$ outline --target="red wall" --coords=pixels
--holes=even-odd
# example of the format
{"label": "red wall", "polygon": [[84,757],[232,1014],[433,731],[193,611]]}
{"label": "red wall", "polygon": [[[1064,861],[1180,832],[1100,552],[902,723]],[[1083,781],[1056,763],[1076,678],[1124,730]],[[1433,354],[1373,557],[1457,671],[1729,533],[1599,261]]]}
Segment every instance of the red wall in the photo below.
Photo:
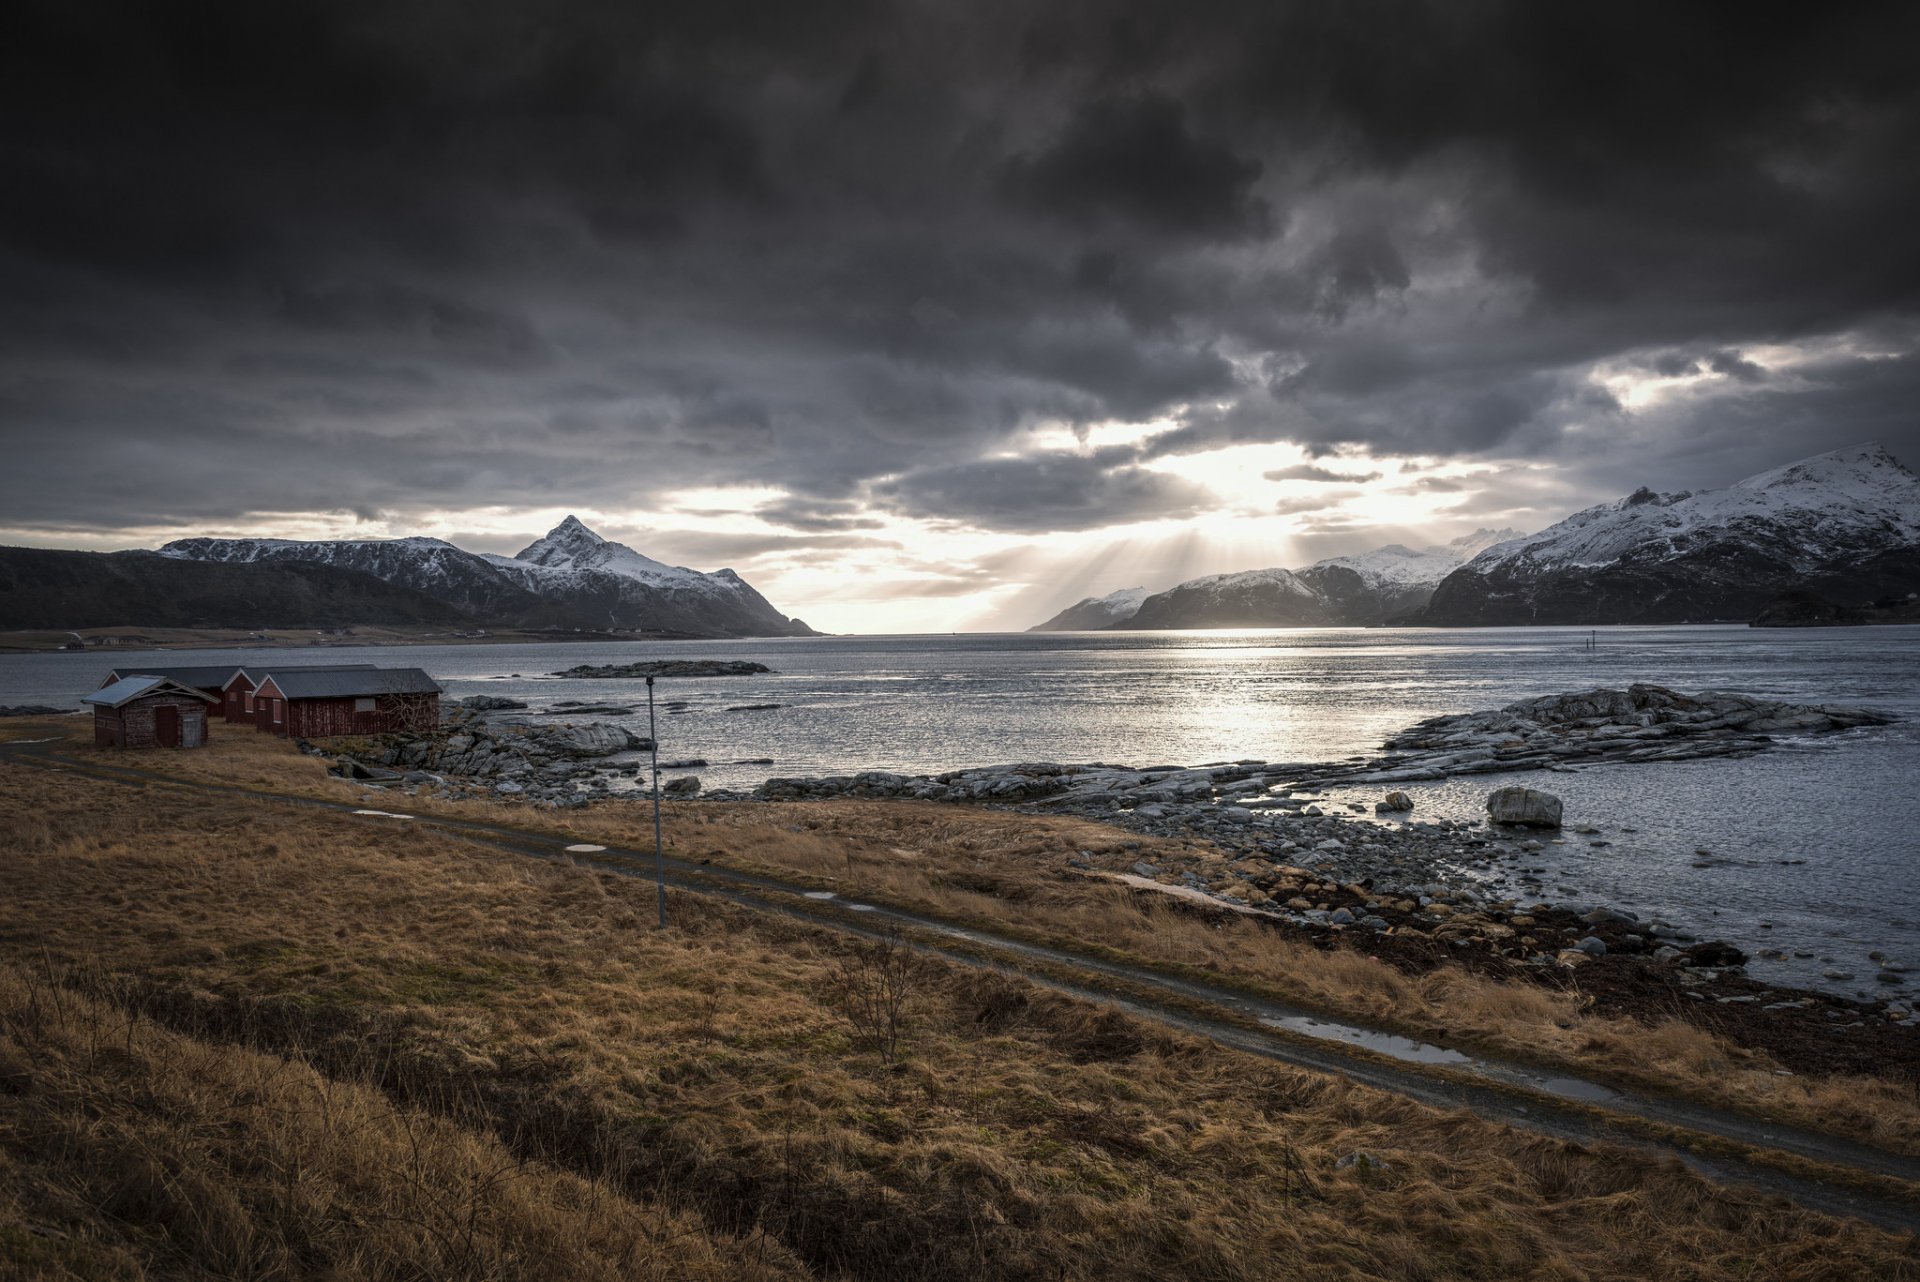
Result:
{"label": "red wall", "polygon": [[[383,695],[374,697],[375,709],[365,712],[355,711],[355,697],[282,700],[270,698],[256,698],[256,725],[260,730],[286,737],[322,738],[335,736],[372,734],[411,728],[429,728],[439,722],[438,695],[404,696]],[[273,720],[276,708],[280,711],[280,721]],[[425,725],[409,726],[422,721]]]}

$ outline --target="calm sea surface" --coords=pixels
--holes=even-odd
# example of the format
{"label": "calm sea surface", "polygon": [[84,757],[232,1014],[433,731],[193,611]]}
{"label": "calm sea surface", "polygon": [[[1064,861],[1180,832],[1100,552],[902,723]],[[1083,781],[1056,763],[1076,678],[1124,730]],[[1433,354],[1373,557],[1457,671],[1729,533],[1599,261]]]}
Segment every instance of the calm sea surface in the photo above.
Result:
{"label": "calm sea surface", "polygon": [[[485,692],[522,698],[538,709],[563,699],[635,706],[633,716],[605,717],[646,733],[645,687],[638,681],[565,681],[547,674],[576,664],[695,657],[756,659],[778,670],[771,676],[660,681],[657,698],[687,703],[685,712],[659,715],[662,758],[707,758],[707,786],[751,786],[767,776],[842,773],[871,768],[918,772],[1021,760],[1194,764],[1239,758],[1328,761],[1374,750],[1385,735],[1427,716],[1486,708],[1537,695],[1649,680],[1689,691],[1714,687],[1799,701],[1876,704],[1911,718],[1896,726],[1801,742],[1751,760],[1604,767],[1525,778],[1564,797],[1569,823],[1593,822],[1614,845],[1596,850],[1572,833],[1529,866],[1547,867],[1545,897],[1612,902],[1755,947],[1810,951],[1813,958],[1753,964],[1754,974],[1811,983],[1833,968],[1859,976],[1827,987],[1875,990],[1870,950],[1920,966],[1920,627],[1790,631],[1692,627],[1600,630],[1598,650],[1585,650],[1586,630],[1269,630],[1244,632],[863,637],[707,642],[172,651],[154,662],[357,661],[424,666],[456,697]],[[98,683],[107,666],[138,663],[135,653],[0,655],[0,703],[69,704]],[[1475,817],[1497,776],[1409,786],[1423,816]],[[1376,789],[1335,792],[1340,799],[1371,800]],[[1702,847],[1726,862],[1694,869]],[[773,766],[725,765],[746,758],[772,758]],[[740,705],[769,703],[775,711],[727,711]]]}

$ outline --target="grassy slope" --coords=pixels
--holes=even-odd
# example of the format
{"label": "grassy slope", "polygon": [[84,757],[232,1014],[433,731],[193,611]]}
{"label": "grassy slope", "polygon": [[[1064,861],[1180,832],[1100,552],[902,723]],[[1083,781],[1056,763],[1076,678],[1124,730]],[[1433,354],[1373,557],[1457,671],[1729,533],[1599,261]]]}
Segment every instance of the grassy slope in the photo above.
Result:
{"label": "grassy slope", "polygon": [[[1910,1153],[1920,1151],[1920,1094],[1911,1083],[1853,1076],[1782,1075],[1773,1059],[1676,1017],[1654,1025],[1587,1011],[1575,978],[1564,991],[1500,982],[1450,965],[1416,978],[1352,949],[1326,953],[1251,921],[1207,920],[1085,877],[1066,865],[1069,855],[1135,843],[1149,861],[1162,843],[1086,820],[899,802],[839,802],[741,806],[718,803],[670,803],[667,846],[680,856],[781,875],[956,920],[982,923],[1069,946],[1100,945],[1134,961],[1196,971],[1277,997],[1421,1036],[1787,1121]],[[340,800],[355,792],[280,740],[218,725],[206,752],[142,755],[136,763],[197,779]],[[651,848],[651,812],[621,802],[557,815],[514,805],[439,802],[425,796],[406,798],[408,808],[535,826],[612,844]],[[15,721],[5,732],[28,736],[73,729],[73,723]],[[109,751],[101,760],[129,762]]]}
{"label": "grassy slope", "polygon": [[[472,847],[431,833],[0,767],[0,1239],[19,1276],[600,1276],[944,1278],[1920,1278],[1914,1243],[1706,1184],[1677,1165],[1563,1145],[1229,1053],[998,978],[930,965],[916,982],[901,1059],[891,1065],[854,1035],[841,1010],[849,943],[811,928],[692,899],[674,904],[675,929],[650,931],[650,887]],[[1357,1149],[1376,1153],[1386,1168],[1335,1165]]]}

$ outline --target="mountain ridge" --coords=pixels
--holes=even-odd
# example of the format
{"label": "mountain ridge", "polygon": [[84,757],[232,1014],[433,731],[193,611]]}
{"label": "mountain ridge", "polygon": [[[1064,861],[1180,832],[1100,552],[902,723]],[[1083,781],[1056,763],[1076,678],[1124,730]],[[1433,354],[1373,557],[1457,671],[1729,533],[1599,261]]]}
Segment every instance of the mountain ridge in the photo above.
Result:
{"label": "mountain ridge", "polygon": [[357,570],[311,562],[211,562],[169,557],[151,551],[93,552],[0,546],[0,630],[69,629],[122,626],[244,628],[407,625],[412,626],[457,626],[473,622],[469,615],[441,600]]}
{"label": "mountain ridge", "polygon": [[1804,591],[1843,604],[1904,597],[1920,588],[1920,478],[1875,442],[1826,452],[1750,476],[1723,488],[1662,493],[1643,487],[1620,499],[1581,510],[1537,533],[1489,547],[1448,576],[1410,622],[1435,626],[1716,622],[1751,620],[1784,594]]}
{"label": "mountain ridge", "polygon": [[1183,628],[1369,625],[1423,606],[1438,583],[1467,558],[1487,546],[1517,535],[1512,529],[1481,529],[1446,544],[1416,550],[1397,543],[1291,570],[1279,567],[1202,576],[1153,594],[1138,588],[1084,599],[1027,631],[1179,629]]}
{"label": "mountain ridge", "polygon": [[469,552],[443,540],[415,536],[382,540],[317,540],[189,538],[172,541],[160,549],[158,555],[195,561],[312,563],[356,570],[452,604],[479,622],[503,626],[640,629],[724,636],[814,636],[802,620],[786,617],[731,569],[708,573],[664,564],[598,534],[571,515],[513,557]]}

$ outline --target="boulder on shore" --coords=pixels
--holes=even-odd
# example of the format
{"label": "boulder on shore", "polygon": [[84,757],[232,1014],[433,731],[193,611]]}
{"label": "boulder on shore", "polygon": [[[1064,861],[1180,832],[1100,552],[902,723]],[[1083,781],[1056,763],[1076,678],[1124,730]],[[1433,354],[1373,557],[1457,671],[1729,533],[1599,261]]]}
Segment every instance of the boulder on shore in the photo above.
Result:
{"label": "boulder on shore", "polygon": [[697,795],[701,788],[701,780],[696,776],[683,776],[665,782],[661,787],[661,793],[665,796],[687,797]]}
{"label": "boulder on shore", "polygon": [[1562,802],[1557,796],[1534,789],[1513,786],[1495,790],[1487,796],[1486,807],[1491,821],[1495,823],[1559,829],[1562,823]]}
{"label": "boulder on shore", "polygon": [[1404,791],[1396,790],[1388,793],[1375,807],[1376,813],[1410,812],[1415,807],[1412,798]]}

